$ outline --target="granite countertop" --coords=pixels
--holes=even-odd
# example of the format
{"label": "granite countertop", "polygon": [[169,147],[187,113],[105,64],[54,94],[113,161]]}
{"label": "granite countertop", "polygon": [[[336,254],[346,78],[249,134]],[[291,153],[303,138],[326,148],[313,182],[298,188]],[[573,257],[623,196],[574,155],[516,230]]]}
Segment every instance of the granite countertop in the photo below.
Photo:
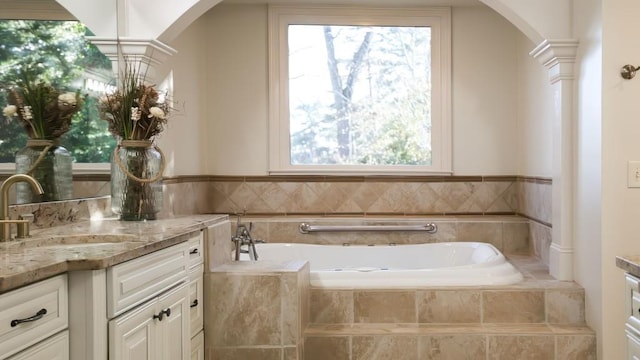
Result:
{"label": "granite countertop", "polygon": [[640,278],[640,255],[636,255],[634,256],[616,256],[616,265],[620,268],[633,275]]}
{"label": "granite countertop", "polygon": [[227,215],[195,215],[139,222],[130,222],[107,218],[31,231],[31,237],[25,240],[15,240],[0,244],[0,293],[59,274],[76,270],[92,270],[103,269],[185,241],[204,228],[227,219]]}

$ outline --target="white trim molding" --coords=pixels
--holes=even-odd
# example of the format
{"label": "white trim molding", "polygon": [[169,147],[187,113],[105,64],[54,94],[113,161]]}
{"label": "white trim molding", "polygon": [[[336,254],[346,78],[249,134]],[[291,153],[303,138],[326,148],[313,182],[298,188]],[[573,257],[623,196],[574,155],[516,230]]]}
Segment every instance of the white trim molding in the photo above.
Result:
{"label": "white trim molding", "polygon": [[575,71],[574,66],[578,44],[578,40],[568,39],[545,40],[529,53],[548,69],[554,97],[554,115],[552,131],[552,153],[553,157],[552,172],[552,241],[550,249],[550,261],[549,266],[550,274],[559,280],[573,280],[573,237],[574,191],[575,187],[573,158],[574,154],[573,132],[574,116],[573,112]]}
{"label": "white trim molding", "polygon": [[[452,142],[451,59],[451,9],[447,7],[423,7],[409,8],[395,7],[391,8],[371,7],[308,5],[270,5],[268,10],[269,84],[269,174],[361,175],[366,174],[441,175],[445,174],[450,175],[452,171]],[[432,125],[431,141],[432,161],[431,165],[338,165],[292,164],[290,146],[289,85],[289,69],[288,29],[291,24],[300,25],[316,25],[321,24],[375,26],[430,26],[433,32],[431,49],[432,83]]]}

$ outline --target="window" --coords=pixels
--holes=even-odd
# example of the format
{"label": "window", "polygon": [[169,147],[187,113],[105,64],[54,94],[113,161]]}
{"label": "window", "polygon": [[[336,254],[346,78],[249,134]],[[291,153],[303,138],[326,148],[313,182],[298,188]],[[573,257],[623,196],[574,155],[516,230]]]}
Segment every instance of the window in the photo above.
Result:
{"label": "window", "polygon": [[270,138],[270,173],[361,174],[403,173],[408,174],[444,174],[451,172],[450,77],[450,10],[446,8],[420,9],[395,9],[336,7],[271,6],[269,10]]}
{"label": "window", "polygon": [[[74,117],[70,131],[62,136],[60,144],[71,152],[75,163],[85,163],[84,168],[92,172],[109,170],[108,163],[115,141],[108,130],[108,123],[100,119],[97,109],[97,100],[107,87],[114,84],[110,60],[83,37],[90,34],[85,26],[76,21],[38,20],[0,20],[0,108],[4,108],[7,100],[7,91],[19,76],[21,69],[28,67],[37,78],[53,84],[56,88],[68,91],[80,90],[86,97],[82,108]],[[0,120],[0,157],[1,169],[10,172],[14,171],[15,153],[26,144],[27,135],[17,120],[9,121],[3,116]],[[74,171],[80,168],[74,164]],[[86,166],[90,164],[97,166]]]}

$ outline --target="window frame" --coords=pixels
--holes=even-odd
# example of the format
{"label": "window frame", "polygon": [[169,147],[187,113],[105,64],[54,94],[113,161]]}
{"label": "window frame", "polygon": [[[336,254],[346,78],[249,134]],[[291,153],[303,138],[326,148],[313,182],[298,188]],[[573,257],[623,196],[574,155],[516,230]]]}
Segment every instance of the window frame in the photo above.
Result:
{"label": "window frame", "polygon": [[[411,175],[450,175],[452,171],[451,92],[451,8],[445,7],[393,8],[336,6],[269,5],[268,10],[269,102],[269,174],[278,175],[299,174],[338,175],[396,174]],[[431,67],[432,84],[431,125],[432,129],[431,138],[432,163],[430,166],[416,165],[291,165],[290,144],[288,80],[288,51],[287,30],[289,25],[335,25],[418,26],[430,26],[432,30]]]}
{"label": "window frame", "polygon": [[[0,16],[0,20],[35,20],[70,21],[80,21],[55,1],[48,2],[38,1],[18,1],[10,0],[2,5],[6,7]],[[110,174],[110,162],[100,163],[78,163],[74,162],[72,165],[72,171],[74,175],[81,175],[94,174],[101,175]],[[16,172],[15,163],[0,163],[0,175],[10,175]]]}

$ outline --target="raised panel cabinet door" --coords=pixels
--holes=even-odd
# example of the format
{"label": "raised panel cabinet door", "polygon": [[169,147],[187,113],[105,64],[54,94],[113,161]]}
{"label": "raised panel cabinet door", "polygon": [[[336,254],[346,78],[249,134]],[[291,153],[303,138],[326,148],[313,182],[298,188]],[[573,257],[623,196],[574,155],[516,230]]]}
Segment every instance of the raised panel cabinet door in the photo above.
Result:
{"label": "raised panel cabinet door", "polygon": [[627,359],[630,360],[640,360],[640,339],[639,339],[633,335],[628,332],[627,333]]}
{"label": "raised panel cabinet door", "polygon": [[159,360],[160,351],[158,342],[157,329],[159,321],[157,311],[157,298],[142,304],[129,312],[109,321],[109,360]]}
{"label": "raised panel cabinet door", "polygon": [[203,360],[205,359],[204,352],[204,333],[205,332],[201,331],[191,339],[191,360]]}
{"label": "raised panel cabinet door", "polygon": [[69,334],[68,330],[66,330],[49,338],[13,356],[8,360],[69,360]]}
{"label": "raised panel cabinet door", "polygon": [[189,316],[190,312],[189,303],[189,288],[188,283],[185,283],[159,297],[159,310],[165,314],[163,319],[158,323],[159,327],[159,337],[161,352],[159,359],[168,360],[188,360],[190,356],[190,323]]}
{"label": "raised panel cabinet door", "polygon": [[204,312],[203,311],[203,272],[204,266],[200,265],[191,270],[189,277],[190,280],[189,285],[190,328],[190,337],[192,337],[203,329]]}

